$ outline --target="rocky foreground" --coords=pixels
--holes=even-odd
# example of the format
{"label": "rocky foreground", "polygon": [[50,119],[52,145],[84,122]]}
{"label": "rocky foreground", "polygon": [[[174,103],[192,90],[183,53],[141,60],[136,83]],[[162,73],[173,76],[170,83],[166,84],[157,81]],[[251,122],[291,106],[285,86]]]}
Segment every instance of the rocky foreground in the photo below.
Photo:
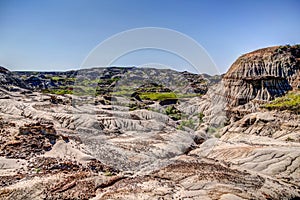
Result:
{"label": "rocky foreground", "polygon": [[223,78],[191,74],[187,72],[181,73],[170,70],[127,68],[106,68],[54,73],[10,72],[4,68],[0,68],[0,199],[224,199],[300,199],[300,193],[300,102],[299,98],[300,74],[300,46],[281,46],[263,49],[241,56],[231,67]]}

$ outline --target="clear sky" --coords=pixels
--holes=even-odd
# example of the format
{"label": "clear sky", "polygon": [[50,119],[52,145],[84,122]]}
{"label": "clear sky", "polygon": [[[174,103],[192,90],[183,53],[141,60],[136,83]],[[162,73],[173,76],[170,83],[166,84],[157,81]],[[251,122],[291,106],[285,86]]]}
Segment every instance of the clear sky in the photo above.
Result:
{"label": "clear sky", "polygon": [[[0,0],[0,65],[13,70],[64,70],[78,68],[91,50],[102,41],[115,34],[130,29],[142,27],[162,27],[176,30],[189,36],[195,40],[207,50],[221,72],[225,72],[237,57],[247,52],[260,48],[269,46],[300,43],[300,0],[251,0],[245,1],[235,0],[210,0],[115,0]],[[123,59],[124,63],[116,62],[121,65],[139,65],[143,56],[138,55],[129,59]],[[181,63],[173,63],[175,69]],[[149,55],[158,56],[148,51]]]}

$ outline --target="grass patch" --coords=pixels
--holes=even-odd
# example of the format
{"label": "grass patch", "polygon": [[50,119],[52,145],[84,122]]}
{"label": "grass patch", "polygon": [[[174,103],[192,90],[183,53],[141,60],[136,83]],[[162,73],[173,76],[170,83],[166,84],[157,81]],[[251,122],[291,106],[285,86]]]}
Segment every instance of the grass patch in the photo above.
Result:
{"label": "grass patch", "polygon": [[59,95],[69,94],[73,94],[73,90],[70,88],[71,89],[65,89],[61,88],[57,89],[46,89],[41,92],[46,94],[47,93]]}
{"label": "grass patch", "polygon": [[277,98],[269,103],[262,106],[262,107],[267,109],[270,110],[289,110],[295,112],[300,112],[300,92],[289,92],[289,93],[282,97]]}
{"label": "grass patch", "polygon": [[49,93],[60,95],[69,94],[73,94],[73,91],[72,90],[62,89],[55,89],[53,90]]}
{"label": "grass patch", "polygon": [[155,101],[160,100],[158,101],[169,99],[176,99],[177,97],[175,93],[171,92],[168,92],[164,93],[142,93],[140,94],[140,98],[144,100],[150,100]]}
{"label": "grass patch", "polygon": [[62,86],[59,88],[51,89],[47,89],[42,91],[43,93],[47,93],[59,95],[72,94],[79,96],[89,95],[94,96],[95,96],[96,92],[95,88],[91,87],[77,86],[70,86],[72,87],[66,86]]}

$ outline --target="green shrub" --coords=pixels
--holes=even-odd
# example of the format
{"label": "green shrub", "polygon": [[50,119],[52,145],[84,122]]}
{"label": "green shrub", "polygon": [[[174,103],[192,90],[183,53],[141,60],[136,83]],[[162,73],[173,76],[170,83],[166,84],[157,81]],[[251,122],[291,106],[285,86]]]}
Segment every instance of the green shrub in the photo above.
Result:
{"label": "green shrub", "polygon": [[183,130],[184,128],[182,127],[187,127],[193,129],[197,128],[196,127],[196,122],[192,119],[188,119],[190,120],[185,120],[181,121],[180,125],[178,127],[179,130]]}
{"label": "green shrub", "polygon": [[165,109],[165,113],[168,115],[174,114],[177,113],[177,109],[172,105],[170,106],[169,106]]}
{"label": "green shrub", "polygon": [[182,116],[180,111],[173,105],[171,105],[167,107],[165,111],[165,115],[166,114],[174,120],[176,120],[176,121],[181,119]]}
{"label": "green shrub", "polygon": [[199,124],[203,123],[203,119],[205,115],[201,112],[198,114],[199,122]]}
{"label": "green shrub", "polygon": [[267,109],[270,110],[288,110],[296,112],[300,112],[300,93],[298,92],[290,92],[284,96],[277,98],[271,102],[264,105],[262,107]]}
{"label": "green shrub", "polygon": [[217,138],[221,138],[221,134],[220,133],[216,133],[214,136]]}
{"label": "green shrub", "polygon": [[295,141],[293,138],[289,137],[286,139],[286,141],[293,142]]}
{"label": "green shrub", "polygon": [[107,176],[113,176],[112,172],[111,172],[107,170],[108,171],[105,171],[104,175]]}

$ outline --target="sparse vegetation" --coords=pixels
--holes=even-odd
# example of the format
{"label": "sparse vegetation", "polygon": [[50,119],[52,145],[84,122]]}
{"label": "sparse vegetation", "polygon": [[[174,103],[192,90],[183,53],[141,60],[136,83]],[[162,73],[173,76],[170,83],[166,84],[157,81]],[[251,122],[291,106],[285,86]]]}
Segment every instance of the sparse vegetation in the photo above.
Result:
{"label": "sparse vegetation", "polygon": [[44,90],[41,92],[46,93],[61,95],[68,94],[73,94],[73,93],[72,89],[48,89]]}
{"label": "sparse vegetation", "polygon": [[210,135],[214,136],[216,138],[220,138],[221,136],[220,132],[218,131],[222,128],[221,127],[215,128],[217,127],[209,126],[207,129],[207,133]]}
{"label": "sparse vegetation", "polygon": [[216,132],[218,130],[214,127],[208,127],[207,132],[211,134]]}
{"label": "sparse vegetation", "polygon": [[198,114],[199,122],[199,124],[203,123],[204,114],[201,112]]}
{"label": "sparse vegetation", "polygon": [[35,173],[38,173],[36,174],[40,173],[41,169],[39,168],[35,168]]}
{"label": "sparse vegetation", "polygon": [[287,137],[286,141],[290,142],[294,142],[295,140],[293,138],[289,137]]}
{"label": "sparse vegetation", "polygon": [[167,107],[165,111],[166,114],[174,120],[180,120],[181,118],[181,112],[177,109],[176,108],[174,105],[171,105]]}
{"label": "sparse vegetation", "polygon": [[282,97],[277,98],[271,102],[262,106],[262,107],[267,109],[270,110],[288,110],[296,112],[300,112],[300,92],[291,92]]}
{"label": "sparse vegetation", "polygon": [[69,78],[58,76],[53,76],[49,78],[54,82],[61,82],[67,84],[71,84],[75,82],[76,80],[76,78]]}
{"label": "sparse vegetation", "polygon": [[157,109],[150,107],[145,108],[150,111],[157,112],[157,113],[161,113],[162,112],[158,109]]}
{"label": "sparse vegetation", "polygon": [[111,172],[107,170],[108,171],[105,171],[104,175],[107,176],[113,176],[112,172]]}
{"label": "sparse vegetation", "polygon": [[216,133],[214,136],[217,138],[221,138],[221,134],[220,133]]}
{"label": "sparse vegetation", "polygon": [[52,89],[48,89],[41,91],[44,93],[56,94],[58,95],[73,94],[78,96],[89,95],[96,95],[96,91],[95,88],[91,87],[77,86],[63,86],[58,88]]}
{"label": "sparse vegetation", "polygon": [[185,120],[181,121],[180,125],[178,127],[179,130],[184,130],[184,127],[189,127],[187,128],[195,129],[196,127],[196,122],[192,119],[187,119],[189,120]]}

